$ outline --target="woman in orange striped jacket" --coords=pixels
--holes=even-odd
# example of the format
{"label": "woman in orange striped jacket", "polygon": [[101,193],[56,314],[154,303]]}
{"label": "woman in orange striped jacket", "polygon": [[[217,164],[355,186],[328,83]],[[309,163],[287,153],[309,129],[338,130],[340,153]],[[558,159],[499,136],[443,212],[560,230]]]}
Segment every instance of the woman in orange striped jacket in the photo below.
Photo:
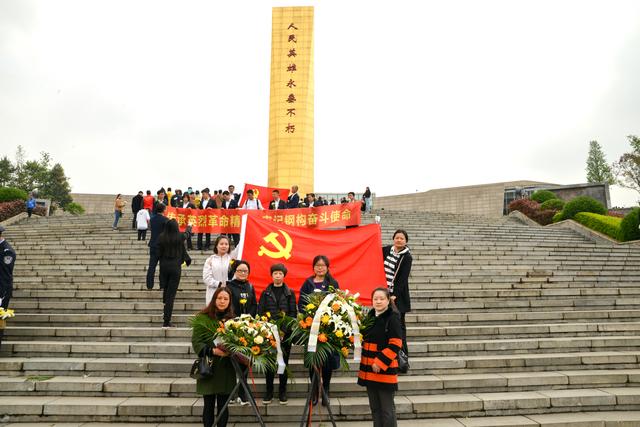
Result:
{"label": "woman in orange striped jacket", "polygon": [[388,289],[384,288],[376,288],[372,294],[373,309],[367,315],[374,318],[370,327],[364,332],[363,349],[358,378],[358,384],[367,388],[369,402],[372,413],[374,427],[397,427],[394,396],[398,388],[398,370],[397,353],[402,347],[402,334],[399,316],[392,306]]}

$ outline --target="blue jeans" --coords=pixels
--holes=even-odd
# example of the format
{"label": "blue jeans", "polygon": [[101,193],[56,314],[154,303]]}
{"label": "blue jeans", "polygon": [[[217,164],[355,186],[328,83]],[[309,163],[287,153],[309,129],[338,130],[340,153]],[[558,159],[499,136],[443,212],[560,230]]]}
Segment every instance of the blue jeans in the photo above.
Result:
{"label": "blue jeans", "polygon": [[367,213],[371,213],[372,209],[372,198],[370,197],[366,198],[365,199],[365,210]]}
{"label": "blue jeans", "polygon": [[117,228],[118,222],[122,215],[121,211],[117,210],[115,210],[114,213],[114,217],[113,228]]}

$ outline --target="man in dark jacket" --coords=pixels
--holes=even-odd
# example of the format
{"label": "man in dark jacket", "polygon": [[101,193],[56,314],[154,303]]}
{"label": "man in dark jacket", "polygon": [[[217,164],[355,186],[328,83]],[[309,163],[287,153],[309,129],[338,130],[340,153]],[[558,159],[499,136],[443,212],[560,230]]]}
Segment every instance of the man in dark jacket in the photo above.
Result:
{"label": "man in dark jacket", "polygon": [[288,197],[287,204],[287,208],[291,209],[299,207],[299,203],[300,201],[298,193],[298,187],[299,186],[295,185],[291,187],[291,192]]}
{"label": "man in dark jacket", "polygon": [[182,197],[182,192],[180,189],[176,189],[175,194],[173,194],[170,200],[170,206],[173,207],[181,207],[182,200],[183,196]]}
{"label": "man in dark jacket", "polygon": [[[223,191],[223,199],[222,206],[219,208],[226,209],[238,209],[238,203],[236,199],[232,197],[232,193],[228,191]],[[240,239],[240,234],[228,234],[228,236],[233,242],[235,248],[238,244]],[[228,186],[231,187],[233,186]]]}
{"label": "man in dark jacket", "polygon": [[148,245],[149,247],[149,264],[146,279],[146,283],[147,289],[153,289],[155,272],[159,259],[159,255],[158,251],[159,247],[159,235],[163,230],[168,218],[164,216],[165,205],[161,203],[157,203],[155,210],[155,215],[151,218],[149,227],[151,235]]}
{"label": "man in dark jacket", "polygon": [[8,309],[13,289],[13,273],[16,257],[16,253],[9,243],[3,238],[2,234],[5,230],[3,226],[0,226],[0,299],[2,299],[0,306],[5,309]]}
{"label": "man in dark jacket", "polygon": [[[295,293],[283,282],[287,272],[286,267],[282,264],[273,264],[270,269],[273,282],[267,288],[261,295],[258,307],[258,314],[262,316],[267,316],[273,319],[277,319],[281,316],[287,316],[295,319],[297,315],[297,307]],[[288,401],[286,392],[288,376],[286,371],[279,375],[279,398],[280,404],[286,404]],[[266,374],[266,394],[262,402],[266,404],[271,402],[273,398],[274,372],[268,371]],[[290,331],[286,330],[280,338],[283,355],[284,363],[287,364],[289,359],[291,347],[291,342],[288,340]]]}
{"label": "man in dark jacket", "polygon": [[143,192],[139,191],[136,196],[135,195],[132,199],[131,206],[133,214],[133,221],[132,228],[136,230],[136,216],[139,211],[143,208]]}
{"label": "man in dark jacket", "polygon": [[[210,189],[206,188],[202,190],[202,198],[199,204],[198,209],[216,209],[216,204],[214,200],[210,198]],[[209,251],[211,243],[211,234],[206,232],[205,237],[204,249]],[[198,233],[197,242],[197,249],[202,251],[203,247],[203,233]]]}
{"label": "man in dark jacket", "polygon": [[272,191],[272,194],[273,200],[270,202],[269,207],[270,210],[279,210],[286,209],[287,207],[286,203],[281,199],[280,198],[280,193],[278,189]]}

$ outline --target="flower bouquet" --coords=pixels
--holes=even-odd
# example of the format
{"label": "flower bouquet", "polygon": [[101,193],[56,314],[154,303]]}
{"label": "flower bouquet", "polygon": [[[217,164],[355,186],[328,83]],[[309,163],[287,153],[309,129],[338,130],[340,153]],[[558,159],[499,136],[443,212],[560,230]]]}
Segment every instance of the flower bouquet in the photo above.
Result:
{"label": "flower bouquet", "polygon": [[365,318],[362,306],[356,302],[359,294],[349,294],[348,290],[344,291],[330,288],[329,293],[315,292],[307,296],[304,310],[291,325],[293,343],[305,346],[305,367],[324,365],[329,357],[337,353],[340,359],[340,364],[343,369],[348,369],[347,357],[353,352],[354,360],[359,361],[361,349],[360,345],[362,337],[359,330],[364,327],[363,322]]}
{"label": "flower bouquet", "polygon": [[258,372],[275,371],[277,367],[284,366],[279,343],[279,337],[276,326],[266,321],[265,317],[255,317],[246,314],[223,322],[212,323],[202,316],[191,319],[191,326],[199,325],[206,334],[205,340],[226,352],[240,363],[251,366]]}
{"label": "flower bouquet", "polygon": [[[6,319],[10,318],[15,317],[15,315],[14,310],[10,309],[5,309],[1,307],[0,308],[0,343],[1,345],[4,334],[4,330],[6,326]],[[0,301],[1,303],[1,298]]]}

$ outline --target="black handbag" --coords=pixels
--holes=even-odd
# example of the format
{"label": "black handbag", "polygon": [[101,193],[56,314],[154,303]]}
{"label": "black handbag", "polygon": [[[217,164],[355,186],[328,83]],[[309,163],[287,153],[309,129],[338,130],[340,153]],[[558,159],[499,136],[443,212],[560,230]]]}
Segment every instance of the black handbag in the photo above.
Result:
{"label": "black handbag", "polygon": [[206,346],[200,351],[198,359],[195,360],[191,368],[190,377],[194,379],[199,380],[205,379],[213,377],[214,373],[214,362],[210,347]]}
{"label": "black handbag", "polygon": [[[410,367],[407,353],[401,347],[397,353],[398,372],[402,374],[406,374]],[[388,334],[388,330],[390,318],[386,320],[385,327],[385,334]]]}
{"label": "black handbag", "polygon": [[400,349],[397,354],[398,368],[398,372],[404,374],[408,372],[410,366],[409,365],[408,356],[405,352],[404,349]]}

